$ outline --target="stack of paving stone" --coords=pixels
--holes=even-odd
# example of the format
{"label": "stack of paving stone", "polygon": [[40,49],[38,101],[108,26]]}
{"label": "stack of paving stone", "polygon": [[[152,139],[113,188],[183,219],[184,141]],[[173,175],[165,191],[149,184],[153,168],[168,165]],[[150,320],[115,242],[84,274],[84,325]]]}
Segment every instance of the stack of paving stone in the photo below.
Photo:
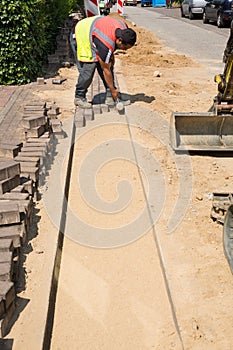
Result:
{"label": "stack of paving stone", "polygon": [[32,215],[32,211],[33,203],[30,194],[26,191],[27,187],[26,185],[23,192],[14,191],[20,186],[20,164],[11,159],[1,158],[0,161],[0,336],[3,337],[6,331],[7,327],[15,309],[15,282],[17,282],[19,273],[19,267],[20,247],[26,241],[27,231],[29,227]]}
{"label": "stack of paving stone", "polygon": [[33,215],[33,209],[34,205],[33,200],[34,194],[38,192],[38,187],[44,183],[47,173],[53,159],[55,146],[58,138],[62,137],[63,133],[62,126],[58,116],[61,113],[55,103],[48,107],[45,102],[30,102],[24,108],[21,126],[25,140],[17,145],[8,143],[0,144],[0,337],[4,336],[15,309],[15,287],[19,277],[21,248],[27,241],[29,236]]}
{"label": "stack of paving stone", "polygon": [[50,106],[46,106],[46,103],[42,102],[32,102],[27,104],[24,108],[22,123],[23,129],[24,127],[25,141],[18,154],[14,159],[20,163],[21,171],[21,177],[27,180],[28,178],[32,180],[36,192],[39,185],[42,185],[46,176],[46,172],[52,160],[54,153],[54,146],[57,138],[63,137],[63,133],[61,121],[58,119],[59,109],[55,103]]}

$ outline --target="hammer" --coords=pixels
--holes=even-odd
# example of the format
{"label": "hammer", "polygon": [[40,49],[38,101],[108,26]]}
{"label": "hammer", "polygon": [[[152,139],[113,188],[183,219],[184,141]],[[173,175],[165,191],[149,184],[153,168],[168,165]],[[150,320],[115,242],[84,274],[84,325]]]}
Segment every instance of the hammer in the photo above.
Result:
{"label": "hammer", "polygon": [[121,102],[119,98],[116,100],[116,108],[119,112],[120,111],[124,110],[124,106],[123,102]]}

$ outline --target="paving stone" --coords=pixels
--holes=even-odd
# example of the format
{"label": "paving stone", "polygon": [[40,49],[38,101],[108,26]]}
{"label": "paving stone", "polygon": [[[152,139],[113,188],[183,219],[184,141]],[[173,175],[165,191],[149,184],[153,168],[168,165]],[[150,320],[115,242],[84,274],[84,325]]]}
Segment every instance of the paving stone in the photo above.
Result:
{"label": "paving stone", "polygon": [[46,113],[45,112],[41,112],[41,110],[32,111],[30,110],[28,111],[24,111],[22,118],[22,120],[26,118],[33,117],[35,118],[36,117],[46,116]]}
{"label": "paving stone", "polygon": [[20,176],[18,175],[15,176],[1,181],[0,182],[0,194],[3,194],[12,190],[20,184]]}
{"label": "paving stone", "polygon": [[53,116],[58,116],[56,115],[60,114],[60,110],[58,106],[54,105],[52,105],[52,106],[48,108],[47,114],[49,117]]}
{"label": "paving stone", "polygon": [[22,193],[12,192],[8,192],[0,195],[0,200],[19,200],[17,201],[21,200],[25,200],[29,199],[29,193]]}
{"label": "paving stone", "polygon": [[0,281],[11,281],[12,279],[13,269],[13,265],[11,261],[9,262],[0,263]]}
{"label": "paving stone", "polygon": [[38,167],[39,169],[40,164],[39,166],[38,162],[28,161],[26,162],[25,160],[24,162],[20,162],[21,173],[22,172],[24,172],[24,169],[28,167],[35,167],[33,168]]}
{"label": "paving stone", "polygon": [[27,103],[25,107],[27,108],[28,107],[37,107],[42,109],[46,108],[46,102],[36,101],[30,101],[28,102]]}
{"label": "paving stone", "polygon": [[37,167],[24,167],[21,173],[21,176],[24,177],[31,179],[36,182],[39,180],[39,168]]}
{"label": "paving stone", "polygon": [[34,103],[36,104],[30,103],[29,103],[25,105],[23,110],[24,112],[27,111],[41,111],[43,113],[45,109],[46,105],[46,103],[40,102],[38,103]]}
{"label": "paving stone", "polygon": [[5,281],[7,282],[0,281],[0,297],[3,298],[5,306],[5,312],[7,312],[7,311],[13,302],[15,301],[16,295],[14,284],[14,283],[10,281]]}
{"label": "paving stone", "polygon": [[[17,205],[20,213],[24,213],[25,214],[30,215],[32,211],[32,203],[33,203],[31,198],[27,199],[13,200],[6,199],[0,200],[0,206],[1,208],[1,203],[7,204],[8,202],[9,204],[13,203]],[[1,212],[0,214],[1,216]]]}
{"label": "paving stone", "polygon": [[50,148],[50,146],[48,142],[42,142],[44,141],[39,139],[38,138],[39,142],[28,142],[28,141],[23,145],[24,149],[27,149],[31,147],[38,148],[36,149],[42,150],[46,153],[49,152]]}
{"label": "paving stone", "polygon": [[19,155],[24,156],[22,155],[27,155],[28,153],[28,155],[40,157],[40,158],[46,156],[46,152],[44,148],[40,147],[23,147],[20,152]]}
{"label": "paving stone", "polygon": [[30,129],[24,129],[25,131],[26,138],[36,137],[37,138],[41,137],[46,130],[46,126],[44,125],[43,125]]}
{"label": "paving stone", "polygon": [[40,157],[34,157],[28,156],[24,154],[25,155],[18,155],[15,159],[16,161],[20,163],[20,167],[21,167],[21,163],[23,162],[35,164],[33,165],[38,166],[40,165]]}
{"label": "paving stone", "polygon": [[12,318],[15,312],[16,307],[15,306],[15,302],[13,302],[8,309],[4,316],[2,320],[0,320],[0,336],[3,337],[7,334],[8,328],[10,324]]}
{"label": "paving stone", "polygon": [[3,263],[11,262],[13,257],[13,256],[12,252],[8,251],[10,252],[1,252],[0,255],[0,264]]}
{"label": "paving stone", "polygon": [[2,238],[0,240],[0,252],[4,252],[13,251],[13,239],[7,238],[6,239]]}
{"label": "paving stone", "polygon": [[45,83],[45,79],[40,77],[38,77],[37,80],[37,84],[40,85],[44,85]]}
{"label": "paving stone", "polygon": [[34,193],[34,181],[30,179],[24,179],[23,185],[22,185],[24,189],[24,191],[28,192],[32,197]]}
{"label": "paving stone", "polygon": [[102,112],[101,105],[97,104],[94,104],[93,106],[93,110],[94,116],[99,115],[97,114],[102,114]]}
{"label": "paving stone", "polygon": [[74,116],[74,121],[75,125],[77,128],[84,127],[86,124],[85,116],[83,115],[83,111],[80,109],[76,108],[76,110]]}
{"label": "paving stone", "polygon": [[2,319],[4,314],[5,314],[5,305],[4,301],[2,297],[0,297],[0,319]]}
{"label": "paving stone", "polygon": [[59,63],[60,61],[58,57],[56,56],[58,55],[53,54],[51,55],[49,55],[48,57],[48,61],[49,65],[51,63]]}
{"label": "paving stone", "polygon": [[22,120],[22,126],[27,129],[30,129],[38,127],[46,124],[46,120],[45,116],[33,116],[29,117],[24,117]]}
{"label": "paving stone", "polygon": [[20,147],[18,146],[16,146],[8,144],[4,144],[0,143],[0,157],[13,158],[16,156],[17,156],[18,152],[20,151]]}
{"label": "paving stone", "polygon": [[57,120],[52,120],[50,123],[50,124],[52,128],[53,133],[60,132],[64,131],[62,129],[62,125],[61,120],[60,122],[57,118]]}
{"label": "paving stone", "polygon": [[92,108],[90,109],[84,109],[84,113],[83,111],[85,119],[85,120],[90,121],[94,120],[94,113]]}
{"label": "paving stone", "polygon": [[110,107],[109,106],[105,104],[101,104],[101,109],[103,114],[104,113],[110,112]]}
{"label": "paving stone", "polygon": [[20,180],[20,184],[11,190],[12,193],[20,193],[25,192],[24,184],[23,186],[21,183],[21,178]]}
{"label": "paving stone", "polygon": [[13,160],[3,160],[5,161],[0,161],[0,181],[3,180],[13,177],[20,174],[20,164],[16,162]]}
{"label": "paving stone", "polygon": [[19,223],[20,221],[20,213],[18,204],[14,202],[10,201],[0,200],[0,225],[6,225],[10,224]]}
{"label": "paving stone", "polygon": [[20,223],[18,224],[11,225],[5,226],[0,226],[0,240],[3,239],[12,239],[13,243],[13,246],[15,249],[21,247],[21,239],[23,243],[25,240],[27,234],[26,230],[25,225],[24,223]]}

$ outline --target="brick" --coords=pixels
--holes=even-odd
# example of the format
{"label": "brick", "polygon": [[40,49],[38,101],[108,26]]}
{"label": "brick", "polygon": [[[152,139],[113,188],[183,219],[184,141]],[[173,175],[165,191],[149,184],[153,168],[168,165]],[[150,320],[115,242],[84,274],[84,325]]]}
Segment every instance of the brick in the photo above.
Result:
{"label": "brick", "polygon": [[[27,213],[31,213],[32,207],[32,200],[31,198],[29,199],[23,199],[11,201],[6,199],[0,200],[0,206],[1,208],[1,203],[3,203],[7,205],[7,203],[10,204],[12,203],[18,206],[19,212],[22,213],[26,214]],[[20,192],[19,194],[21,194]]]}
{"label": "brick", "polygon": [[30,163],[31,165],[31,163],[35,165],[35,166],[39,166],[40,164],[40,157],[31,157],[24,154],[22,156],[20,155],[15,158],[19,163],[20,161],[20,167],[21,167],[23,162]]}
{"label": "brick", "polygon": [[38,138],[39,142],[28,142],[28,141],[24,144],[24,148],[25,150],[31,147],[32,147],[36,148],[40,150],[45,150],[43,151],[48,152],[49,150],[49,143],[44,142],[39,139]]}
{"label": "brick", "polygon": [[76,108],[76,110],[74,116],[74,121],[75,125],[77,128],[84,127],[86,124],[85,115],[84,117],[83,110]]}
{"label": "brick", "polygon": [[31,107],[35,107],[42,108],[40,109],[46,108],[46,102],[36,101],[30,101],[26,104],[25,108]]}
{"label": "brick", "polygon": [[37,117],[46,116],[46,112],[41,112],[41,110],[32,111],[28,110],[30,111],[24,111],[22,119],[28,118],[31,117],[35,117],[33,118]]}
{"label": "brick", "polygon": [[101,104],[101,107],[102,113],[110,112],[110,107],[109,106],[105,104]]}
{"label": "brick", "polygon": [[34,193],[34,181],[30,179],[25,179],[23,183],[23,185],[24,191],[28,192],[32,197]]}
{"label": "brick", "polygon": [[6,239],[2,238],[0,240],[0,252],[4,252],[13,251],[13,239],[7,238]]}
{"label": "brick", "polygon": [[53,55],[49,55],[48,58],[48,63],[59,63],[60,62],[59,57],[55,56],[57,55],[51,54]]}
{"label": "brick", "polygon": [[5,180],[0,181],[0,194],[3,194],[12,190],[20,184],[20,177],[21,176],[17,175],[16,176],[9,178]]}
{"label": "brick", "polygon": [[14,248],[19,248],[21,245],[21,239],[24,240],[26,236],[26,229],[24,223],[19,223],[21,224],[17,224],[5,226],[0,226],[0,240],[3,239],[12,239]]}
{"label": "brick", "polygon": [[10,281],[12,280],[13,266],[12,262],[3,262],[5,263],[0,263],[0,281]]}
{"label": "brick", "polygon": [[29,199],[29,193],[26,193],[8,192],[6,193],[5,193],[1,195],[0,196],[0,200],[24,200]]}
{"label": "brick", "polygon": [[52,120],[51,123],[51,125],[53,133],[60,132],[62,132],[62,125],[60,121],[58,120]]}
{"label": "brick", "polygon": [[48,109],[47,114],[49,116],[54,115],[58,115],[60,112],[60,110],[58,106],[54,105],[53,105]]}
{"label": "brick", "polygon": [[39,116],[41,117],[36,116],[32,116],[30,117],[25,117],[23,118],[21,123],[24,128],[29,129],[35,128],[46,124],[46,120],[45,116]]}
{"label": "brick", "polygon": [[37,80],[37,84],[40,85],[44,85],[45,83],[45,79],[40,77],[38,77]]}
{"label": "brick", "polygon": [[35,147],[39,147],[43,148],[44,146],[45,151],[48,152],[52,151],[54,146],[54,142],[52,137],[47,138],[43,138],[39,137],[41,138],[33,138],[27,139],[27,142],[23,145],[26,147],[30,146]]}
{"label": "brick", "polygon": [[39,147],[23,147],[21,150],[20,154],[21,156],[25,156],[29,155],[35,157],[35,156],[38,157],[45,157],[46,155],[46,153],[44,149]]}
{"label": "brick", "polygon": [[26,137],[34,137],[38,138],[41,137],[46,130],[46,126],[44,125],[43,125],[30,129],[24,129],[25,131]]}
{"label": "brick", "polygon": [[102,114],[101,106],[98,104],[94,104],[93,106],[93,110],[94,116],[98,114]]}
{"label": "brick", "polygon": [[[5,305],[4,301],[2,297],[0,297],[0,319],[2,319],[4,314],[5,314]],[[1,346],[0,348],[1,350]]]}
{"label": "brick", "polygon": [[20,149],[20,148],[21,147],[7,144],[2,144],[1,142],[0,147],[0,157],[13,158],[17,155]]}
{"label": "brick", "polygon": [[7,311],[11,305],[15,300],[16,296],[15,290],[14,283],[10,281],[5,281],[7,282],[0,281],[0,297],[3,298],[5,306],[5,312],[7,312]]}
{"label": "brick", "polygon": [[27,151],[23,150],[19,155],[23,157],[27,157],[26,156],[34,158],[35,157],[40,157],[40,165],[43,164],[43,160],[45,157],[45,153],[44,155],[43,151],[37,150],[29,152],[31,151]]}
{"label": "brick", "polygon": [[21,171],[22,172],[24,172],[24,169],[30,167],[35,167],[33,168],[38,167],[39,169],[39,166],[37,162],[33,162],[27,161],[29,162],[24,161],[26,162],[22,162],[20,163]]}
{"label": "brick", "polygon": [[[10,252],[1,252],[0,255],[0,267],[1,265],[1,264],[10,262],[10,263],[12,262],[13,254],[13,253],[9,251]],[[0,295],[1,297],[1,292]]]}
{"label": "brick", "polygon": [[10,325],[11,320],[15,312],[16,307],[15,306],[15,302],[13,302],[8,309],[2,320],[0,320],[0,336],[3,337],[7,334],[8,328]]}
{"label": "brick", "polygon": [[0,200],[0,225],[6,225],[10,224],[19,223],[20,221],[20,212],[17,203],[15,203],[10,201]]}
{"label": "brick", "polygon": [[41,111],[43,114],[44,109],[45,109],[43,105],[42,104],[38,105],[34,104],[36,105],[30,104],[28,104],[24,106],[24,112],[27,111]]}
{"label": "brick", "polygon": [[31,179],[36,182],[38,181],[39,177],[39,168],[37,167],[24,167],[24,168],[21,173],[21,176],[24,177]]}
{"label": "brick", "polygon": [[12,160],[8,160],[6,161],[0,161],[0,181],[7,179],[11,177],[13,177],[20,174],[20,164]]}

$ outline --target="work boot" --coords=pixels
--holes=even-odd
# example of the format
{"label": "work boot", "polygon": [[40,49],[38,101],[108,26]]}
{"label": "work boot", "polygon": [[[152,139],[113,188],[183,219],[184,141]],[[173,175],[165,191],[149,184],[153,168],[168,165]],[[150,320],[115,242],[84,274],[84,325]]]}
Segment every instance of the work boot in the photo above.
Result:
{"label": "work boot", "polygon": [[74,104],[79,107],[83,109],[90,109],[92,108],[92,104],[89,102],[88,102],[86,98],[76,97],[74,100]]}
{"label": "work boot", "polygon": [[105,103],[107,105],[111,107],[113,107],[115,104],[115,102],[112,96],[106,96]]}

